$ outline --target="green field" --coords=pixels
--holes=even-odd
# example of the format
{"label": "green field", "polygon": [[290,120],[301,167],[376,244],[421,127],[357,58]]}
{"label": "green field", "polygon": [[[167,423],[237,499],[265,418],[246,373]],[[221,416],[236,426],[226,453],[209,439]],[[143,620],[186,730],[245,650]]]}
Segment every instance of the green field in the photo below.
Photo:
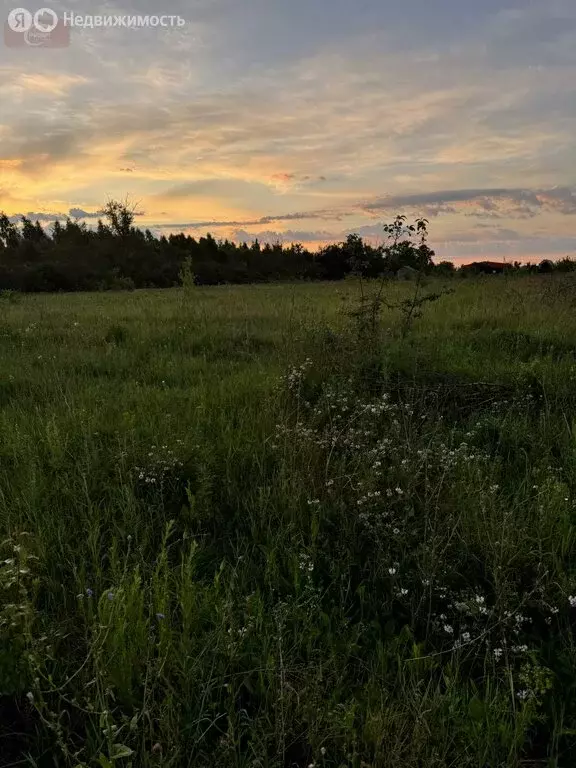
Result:
{"label": "green field", "polygon": [[[576,763],[576,519],[576,288],[567,275],[447,281],[455,291],[422,307],[423,316],[400,334],[402,312],[384,307],[377,330],[360,334],[349,311],[357,306],[360,284],[352,282],[0,297],[0,765],[229,768],[305,768],[571,766]],[[388,284],[383,295],[393,304],[411,296],[413,284]],[[436,278],[425,290],[442,290]]]}

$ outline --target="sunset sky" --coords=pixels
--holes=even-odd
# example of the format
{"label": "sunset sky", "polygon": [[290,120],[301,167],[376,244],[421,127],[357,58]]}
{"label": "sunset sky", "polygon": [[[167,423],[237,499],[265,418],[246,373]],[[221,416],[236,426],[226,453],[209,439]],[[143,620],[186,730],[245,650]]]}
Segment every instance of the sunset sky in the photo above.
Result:
{"label": "sunset sky", "polygon": [[[576,253],[576,0],[219,0],[127,0],[122,6],[74,0],[48,5],[59,13],[96,14],[179,14],[187,23],[184,27],[163,29],[72,29],[69,48],[0,48],[0,210],[48,221],[71,213],[91,221],[106,199],[131,197],[144,213],[137,222],[158,232],[181,231],[242,239],[301,241],[313,247],[355,232],[381,241],[382,225],[398,213],[430,219],[430,240],[438,259],[559,257]],[[15,4],[4,4],[4,19]]]}

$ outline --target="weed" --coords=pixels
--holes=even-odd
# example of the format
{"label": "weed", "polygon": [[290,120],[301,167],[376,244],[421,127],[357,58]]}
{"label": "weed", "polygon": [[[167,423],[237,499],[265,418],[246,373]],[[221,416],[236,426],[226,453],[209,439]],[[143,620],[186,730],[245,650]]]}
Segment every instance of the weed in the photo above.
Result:
{"label": "weed", "polygon": [[[0,713],[1,763],[26,759],[74,768],[196,765],[223,768],[306,766],[391,767],[570,765],[576,757],[576,663],[575,476],[576,332],[568,295],[546,305],[531,279],[504,282],[462,281],[450,296],[430,277],[429,300],[423,283],[344,281],[337,285],[195,288],[194,302],[182,302],[182,290],[30,297],[11,306],[2,319],[2,408],[0,414]],[[359,290],[367,297],[353,324],[340,310],[344,298],[353,303]]]}

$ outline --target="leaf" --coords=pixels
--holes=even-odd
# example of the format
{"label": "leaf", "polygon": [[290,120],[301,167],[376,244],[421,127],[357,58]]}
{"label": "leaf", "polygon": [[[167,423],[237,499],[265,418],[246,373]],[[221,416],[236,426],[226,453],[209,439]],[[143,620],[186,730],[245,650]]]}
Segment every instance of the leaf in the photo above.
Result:
{"label": "leaf", "polygon": [[476,695],[470,700],[468,709],[470,717],[474,720],[477,721],[483,720],[485,716],[485,705]]}
{"label": "leaf", "polygon": [[113,753],[111,756],[111,760],[117,760],[122,758],[131,756],[133,754],[133,750],[127,746],[116,742],[113,746]]}
{"label": "leaf", "polygon": [[413,643],[412,652],[412,658],[415,659],[420,659],[422,656],[422,652],[424,648],[424,644],[422,643]]}

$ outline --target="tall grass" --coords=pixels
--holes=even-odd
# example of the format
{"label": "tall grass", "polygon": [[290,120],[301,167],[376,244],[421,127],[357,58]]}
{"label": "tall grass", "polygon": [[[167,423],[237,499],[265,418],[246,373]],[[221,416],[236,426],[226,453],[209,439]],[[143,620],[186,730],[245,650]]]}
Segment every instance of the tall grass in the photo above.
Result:
{"label": "tall grass", "polygon": [[[29,296],[4,302],[0,321],[0,721],[0,764],[83,766],[267,766],[568,766],[576,759],[575,549],[575,484],[576,326],[569,292],[541,279],[468,281],[427,308],[406,334],[400,313],[385,309],[375,335],[359,338],[346,313],[358,299],[355,283],[218,288],[89,295]],[[400,306],[412,288],[407,284],[386,287],[389,304]]]}

